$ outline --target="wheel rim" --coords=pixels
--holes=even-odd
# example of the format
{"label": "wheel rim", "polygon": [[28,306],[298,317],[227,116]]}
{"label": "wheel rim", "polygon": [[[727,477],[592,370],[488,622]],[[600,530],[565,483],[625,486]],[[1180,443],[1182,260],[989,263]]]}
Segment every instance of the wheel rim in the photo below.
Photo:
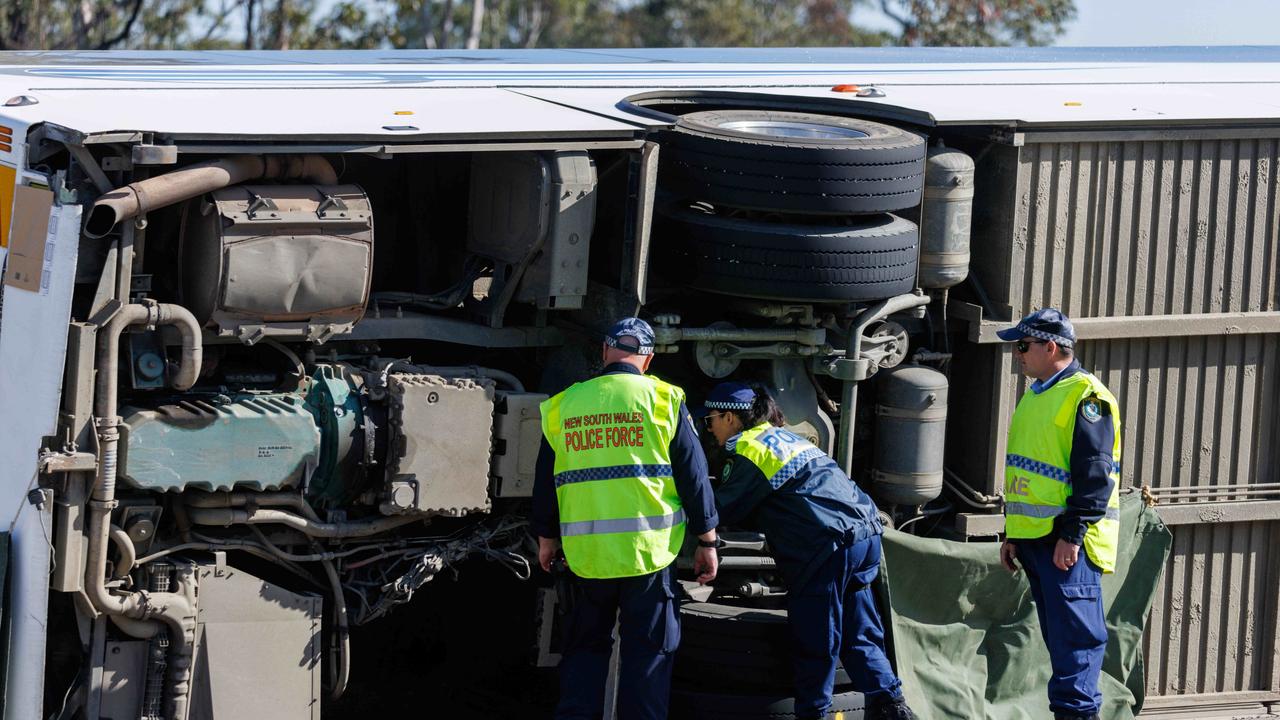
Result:
{"label": "wheel rim", "polygon": [[721,129],[769,137],[832,140],[870,137],[868,133],[846,127],[806,122],[762,119],[723,122],[717,125]]}

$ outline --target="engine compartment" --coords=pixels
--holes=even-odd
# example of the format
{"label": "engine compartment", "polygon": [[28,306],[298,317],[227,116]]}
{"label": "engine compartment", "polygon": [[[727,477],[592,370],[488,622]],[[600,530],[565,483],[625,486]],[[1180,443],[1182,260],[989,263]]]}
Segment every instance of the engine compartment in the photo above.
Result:
{"label": "engine compartment", "polygon": [[[538,403],[600,368],[600,331],[619,316],[652,317],[660,349],[654,373],[687,389],[692,408],[721,377],[750,377],[773,389],[792,429],[829,452],[882,501],[888,523],[938,514],[947,399],[945,318],[931,310],[964,275],[956,247],[967,246],[967,208],[920,206],[932,152],[919,129],[809,115],[770,121],[881,132],[909,149],[892,151],[915,174],[868,180],[895,184],[889,201],[753,189],[746,207],[730,207],[724,169],[706,165],[705,129],[624,148],[405,153],[384,158],[336,154],[199,157],[143,178],[117,171],[121,187],[140,188],[138,208],[106,192],[91,207],[72,315],[97,329],[69,354],[68,365],[96,367],[95,386],[68,382],[68,407],[93,407],[67,419],[73,449],[96,447],[97,471],[61,475],[55,553],[75,567],[55,574],[54,590],[87,596],[76,617],[119,653],[86,643],[84,662],[118,678],[96,701],[143,717],[192,718],[236,712],[217,688],[230,677],[289,706],[274,717],[319,717],[318,689],[335,702],[352,680],[354,634],[386,635],[388,617],[435,579],[490,560],[519,581],[529,581],[537,545],[526,528],[541,433]],[[720,579],[708,607],[776,609],[784,592],[762,536],[731,533]],[[554,665],[555,593],[545,578],[521,600],[537,666]],[[285,623],[293,649],[248,662],[242,649],[266,644],[245,627],[226,628],[233,616]],[[677,677],[695,678],[718,649],[703,649],[679,660]],[[738,164],[759,136],[741,136],[739,114],[697,113],[733,120]],[[93,692],[73,677],[49,683],[84,694],[86,714]],[[292,695],[264,674],[286,664]],[[921,272],[921,247],[935,247],[929,279]],[[972,186],[951,149],[946,170]],[[830,181],[795,176],[774,170],[775,183]],[[795,165],[785,142],[770,162]],[[833,165],[854,152],[834,145]],[[874,166],[875,147],[854,158]]]}

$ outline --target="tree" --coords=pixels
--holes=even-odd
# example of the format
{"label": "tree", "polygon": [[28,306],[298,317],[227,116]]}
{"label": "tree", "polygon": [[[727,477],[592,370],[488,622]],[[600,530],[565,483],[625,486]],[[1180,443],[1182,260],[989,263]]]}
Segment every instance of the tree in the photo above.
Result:
{"label": "tree", "polygon": [[1075,18],[1074,0],[879,0],[881,11],[900,26],[899,44],[918,46],[962,46],[1045,45],[1061,34],[1066,23]]}
{"label": "tree", "polygon": [[[1055,38],[1075,13],[1074,0],[723,0],[340,0],[330,5],[328,0],[5,0],[0,10],[0,49],[226,49],[421,48],[674,47],[916,45],[958,45],[1043,44]],[[856,6],[874,3],[900,27],[896,34],[857,27],[851,19]]]}
{"label": "tree", "polygon": [[777,0],[771,4],[750,0],[644,0],[626,12],[632,34],[627,44],[643,47],[679,46],[686,47],[754,47],[880,45],[890,39],[883,34],[854,27],[850,19],[856,0]]}
{"label": "tree", "polygon": [[6,0],[6,5],[0,12],[0,50],[39,49],[108,49],[124,43],[135,29],[145,0]]}

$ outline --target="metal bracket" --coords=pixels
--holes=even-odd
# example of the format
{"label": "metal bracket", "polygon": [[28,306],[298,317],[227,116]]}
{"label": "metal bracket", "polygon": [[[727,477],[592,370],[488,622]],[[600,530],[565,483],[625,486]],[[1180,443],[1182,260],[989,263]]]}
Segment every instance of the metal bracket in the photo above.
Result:
{"label": "metal bracket", "polygon": [[100,193],[106,193],[116,188],[114,184],[109,180],[97,162],[83,145],[71,144],[64,144],[68,151],[83,169]]}
{"label": "metal bracket", "polygon": [[40,452],[38,466],[40,474],[48,474],[66,472],[97,472],[97,457],[93,453],[81,452],[63,452],[47,450]]}
{"label": "metal bracket", "polygon": [[338,210],[337,217],[345,217],[349,207],[339,198],[333,195],[325,193],[322,200],[316,208],[315,213],[318,218],[324,219],[328,217],[327,212],[331,207]]}
{"label": "metal bracket", "polygon": [[[251,346],[271,336],[288,337],[296,337],[299,333],[299,327],[302,326],[302,333],[306,340],[316,345],[324,344],[336,334],[350,332],[351,325],[344,323],[333,324],[313,323],[282,323],[274,325],[245,324],[235,327],[233,336],[246,346]],[[222,335],[231,335],[231,332],[223,332]]]}
{"label": "metal bracket", "polygon": [[260,211],[265,210],[274,212],[278,211],[278,207],[271,199],[263,197],[246,188],[246,192],[251,196],[251,200],[244,214],[251,220],[256,219],[257,215]]}
{"label": "metal bracket", "polygon": [[819,374],[824,374],[843,381],[860,382],[875,374],[880,367],[868,358],[848,359],[843,357],[825,362],[821,361],[815,362],[814,373]]}

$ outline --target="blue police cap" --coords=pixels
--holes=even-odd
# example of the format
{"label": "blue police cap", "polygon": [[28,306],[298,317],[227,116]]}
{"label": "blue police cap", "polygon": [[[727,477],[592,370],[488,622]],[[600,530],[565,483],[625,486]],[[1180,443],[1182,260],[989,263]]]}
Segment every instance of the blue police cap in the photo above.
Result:
{"label": "blue police cap", "polygon": [[654,352],[655,335],[650,325],[644,320],[634,317],[627,317],[615,323],[605,336],[604,342],[611,347],[635,354],[649,355]]}
{"label": "blue police cap", "polygon": [[704,404],[707,409],[720,410],[750,410],[757,394],[748,385],[738,382],[725,382],[719,384],[712,390]]}
{"label": "blue police cap", "polygon": [[1026,316],[1014,327],[996,332],[998,336],[1003,341],[1017,341],[1029,337],[1054,342],[1063,347],[1074,348],[1076,337],[1072,324],[1068,317],[1055,308],[1044,308],[1033,312]]}

